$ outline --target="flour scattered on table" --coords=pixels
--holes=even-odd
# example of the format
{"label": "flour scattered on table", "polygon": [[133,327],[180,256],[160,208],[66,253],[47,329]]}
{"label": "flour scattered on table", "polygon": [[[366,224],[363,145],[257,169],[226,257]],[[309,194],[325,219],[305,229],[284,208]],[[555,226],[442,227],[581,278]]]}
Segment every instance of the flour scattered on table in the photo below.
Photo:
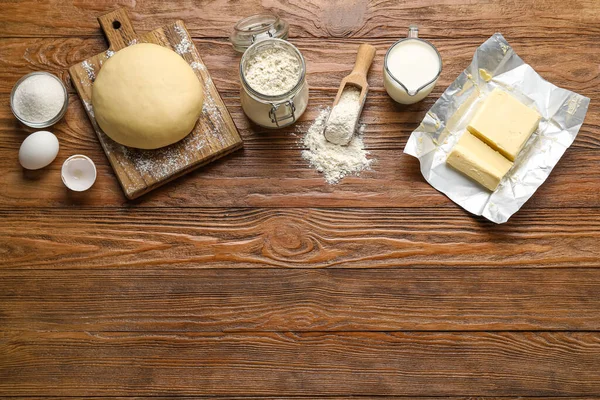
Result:
{"label": "flour scattered on table", "polygon": [[359,127],[358,131],[346,146],[337,145],[329,142],[324,135],[325,126],[330,112],[330,108],[326,108],[321,110],[318,116],[303,137],[302,143],[307,149],[302,151],[302,157],[309,162],[311,166],[323,174],[327,183],[332,184],[338,183],[341,179],[348,175],[358,175],[361,171],[370,169],[374,160],[367,158],[368,153],[364,148],[362,137],[364,131],[365,125]]}

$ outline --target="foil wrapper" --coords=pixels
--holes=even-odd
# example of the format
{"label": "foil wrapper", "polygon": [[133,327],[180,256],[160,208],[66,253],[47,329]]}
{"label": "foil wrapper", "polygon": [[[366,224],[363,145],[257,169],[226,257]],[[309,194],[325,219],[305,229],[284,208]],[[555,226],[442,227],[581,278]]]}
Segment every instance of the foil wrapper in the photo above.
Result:
{"label": "foil wrapper", "polygon": [[[573,92],[558,87],[546,81],[518,56],[501,34],[496,33],[477,49],[471,63],[446,90],[427,113],[421,124],[410,136],[404,152],[419,159],[421,172],[429,184],[466,210],[496,223],[506,222],[535,192],[547,178],[566,150],[574,141],[586,115],[590,99]],[[496,190],[491,192],[446,164],[447,156],[464,131],[478,106],[496,86],[509,92],[523,103],[537,110],[542,117],[538,130],[533,134]]]}

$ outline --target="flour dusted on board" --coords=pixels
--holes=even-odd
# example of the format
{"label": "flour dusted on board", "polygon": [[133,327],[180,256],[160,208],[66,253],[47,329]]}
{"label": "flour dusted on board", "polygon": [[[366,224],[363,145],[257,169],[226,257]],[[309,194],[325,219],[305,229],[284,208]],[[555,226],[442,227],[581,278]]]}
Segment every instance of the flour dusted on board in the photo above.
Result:
{"label": "flour dusted on board", "polygon": [[193,45],[189,39],[187,33],[184,28],[176,24],[173,29],[177,32],[181,39],[180,43],[175,45],[175,52],[181,55],[188,53],[192,50]]}
{"label": "flour dusted on board", "polygon": [[303,137],[302,142],[307,149],[302,152],[302,157],[306,160],[319,172],[323,173],[325,179],[327,183],[332,184],[338,183],[341,179],[348,175],[358,175],[361,171],[369,169],[374,160],[367,158],[368,153],[364,148],[362,136],[363,125],[350,141],[347,146],[341,146],[330,142],[325,138],[324,133],[326,122],[330,112],[330,108],[324,108],[320,113]]}

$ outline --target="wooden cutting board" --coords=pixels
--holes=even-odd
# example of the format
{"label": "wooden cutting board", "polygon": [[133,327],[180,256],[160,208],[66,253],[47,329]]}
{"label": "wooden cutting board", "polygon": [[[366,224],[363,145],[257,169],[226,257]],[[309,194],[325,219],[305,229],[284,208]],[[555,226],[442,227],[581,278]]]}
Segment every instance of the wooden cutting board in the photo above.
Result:
{"label": "wooden cutting board", "polygon": [[[110,163],[127,198],[134,199],[180,176],[242,147],[242,140],[227,109],[220,96],[183,22],[179,21],[139,36],[137,35],[125,10],[119,9],[97,18],[109,42],[109,49],[69,68],[70,77],[83,103],[89,118]],[[205,99],[202,114],[193,131],[185,138],[179,142],[167,147],[155,150],[139,150],[120,145],[108,137],[100,128],[96,122],[91,101],[93,83],[104,62],[120,49],[141,42],[157,44],[174,50],[188,62],[205,87]]]}

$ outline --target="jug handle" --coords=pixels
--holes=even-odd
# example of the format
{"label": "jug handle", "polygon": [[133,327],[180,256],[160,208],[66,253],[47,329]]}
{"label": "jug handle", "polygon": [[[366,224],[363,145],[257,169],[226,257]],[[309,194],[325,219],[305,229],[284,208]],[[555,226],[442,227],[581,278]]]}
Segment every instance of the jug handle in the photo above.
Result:
{"label": "jug handle", "polygon": [[413,24],[409,26],[407,38],[418,38],[418,26]]}

